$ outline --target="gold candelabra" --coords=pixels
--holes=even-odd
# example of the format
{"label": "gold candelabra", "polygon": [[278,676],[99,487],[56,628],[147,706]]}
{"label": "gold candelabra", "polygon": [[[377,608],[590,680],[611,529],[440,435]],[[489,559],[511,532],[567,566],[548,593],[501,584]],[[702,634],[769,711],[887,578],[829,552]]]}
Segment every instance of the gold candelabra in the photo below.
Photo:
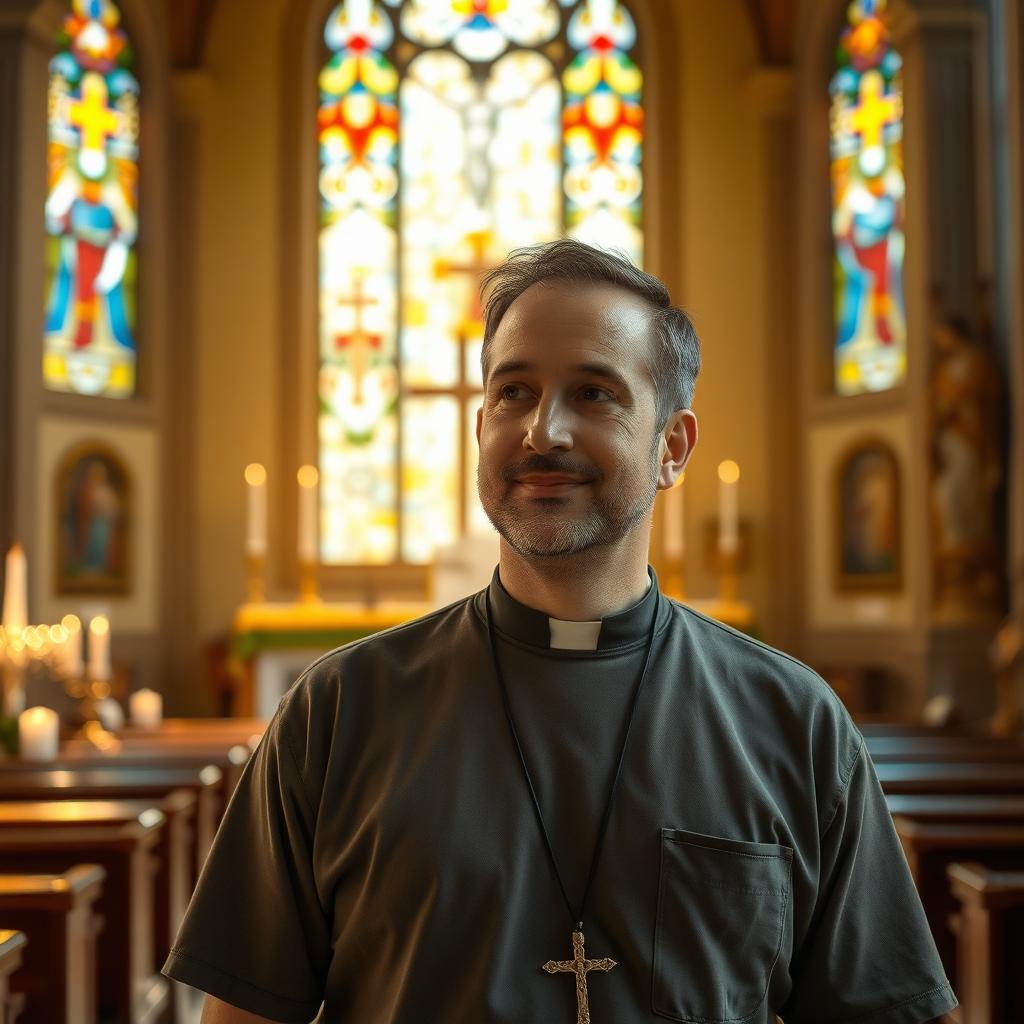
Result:
{"label": "gold candelabra", "polygon": [[3,714],[9,717],[17,716],[25,708],[25,684],[30,671],[44,670],[51,675],[58,675],[68,667],[68,656],[77,635],[80,643],[81,625],[76,616],[68,615],[57,625],[0,625],[0,677],[2,681],[2,694]]}

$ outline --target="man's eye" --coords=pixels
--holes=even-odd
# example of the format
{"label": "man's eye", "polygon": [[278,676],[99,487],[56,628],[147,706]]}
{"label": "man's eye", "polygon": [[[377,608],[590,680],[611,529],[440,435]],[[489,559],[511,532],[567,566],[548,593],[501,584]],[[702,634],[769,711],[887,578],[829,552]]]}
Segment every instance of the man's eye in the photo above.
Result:
{"label": "man's eye", "polygon": [[509,392],[516,392],[522,389],[517,385],[507,385],[500,386],[498,394],[499,398],[503,400],[514,400],[517,396],[514,394],[509,394]]}
{"label": "man's eye", "polygon": [[610,392],[603,388],[596,386],[585,386],[580,393],[586,395],[596,393],[605,396],[606,399],[611,399],[614,397]]}

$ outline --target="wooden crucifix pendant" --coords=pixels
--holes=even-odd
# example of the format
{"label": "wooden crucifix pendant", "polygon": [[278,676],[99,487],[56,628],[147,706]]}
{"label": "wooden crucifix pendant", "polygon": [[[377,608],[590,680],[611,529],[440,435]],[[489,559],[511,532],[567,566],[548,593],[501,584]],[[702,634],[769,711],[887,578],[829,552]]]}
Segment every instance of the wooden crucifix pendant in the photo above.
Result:
{"label": "wooden crucifix pendant", "polygon": [[588,961],[585,957],[583,930],[574,930],[572,936],[574,959],[566,961],[548,961],[543,966],[543,970],[550,974],[565,972],[575,973],[578,1009],[577,1024],[591,1024],[588,1001],[587,981],[586,974],[592,970],[609,971],[616,965],[616,961],[609,958]]}

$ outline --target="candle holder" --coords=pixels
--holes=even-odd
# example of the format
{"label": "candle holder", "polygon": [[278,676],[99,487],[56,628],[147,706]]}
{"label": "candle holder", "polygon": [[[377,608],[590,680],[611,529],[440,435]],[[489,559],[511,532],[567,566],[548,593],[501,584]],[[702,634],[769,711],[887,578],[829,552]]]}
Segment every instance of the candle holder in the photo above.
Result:
{"label": "candle holder", "polygon": [[262,603],[266,600],[265,573],[266,557],[263,553],[257,554],[250,553],[246,555],[247,575],[247,599],[249,603]]}
{"label": "candle holder", "polygon": [[738,603],[740,554],[738,547],[733,549],[718,549],[719,601],[722,605],[729,606]]}
{"label": "candle holder", "polygon": [[64,679],[64,689],[69,696],[78,701],[81,724],[72,735],[72,740],[84,742],[103,752],[114,752],[121,747],[121,740],[113,733],[106,729],[97,708],[98,702],[111,697],[111,684],[108,680],[71,676]]}
{"label": "candle holder", "polygon": [[318,564],[315,560],[300,560],[299,567],[299,583],[300,599],[302,603],[319,603],[321,599],[319,595],[317,574]]}

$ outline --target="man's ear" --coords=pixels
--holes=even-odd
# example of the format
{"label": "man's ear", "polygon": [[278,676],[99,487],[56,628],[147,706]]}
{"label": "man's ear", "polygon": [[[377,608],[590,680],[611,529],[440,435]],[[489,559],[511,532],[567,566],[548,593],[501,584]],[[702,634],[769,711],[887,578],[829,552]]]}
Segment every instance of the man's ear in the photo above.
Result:
{"label": "man's ear", "polygon": [[661,435],[661,464],[657,485],[659,489],[669,489],[674,485],[679,476],[683,473],[696,445],[698,437],[698,427],[696,415],[690,409],[680,409],[671,415]]}
{"label": "man's ear", "polygon": [[482,424],[483,412],[483,407],[482,405],[477,409],[476,420],[476,437],[479,447]]}

